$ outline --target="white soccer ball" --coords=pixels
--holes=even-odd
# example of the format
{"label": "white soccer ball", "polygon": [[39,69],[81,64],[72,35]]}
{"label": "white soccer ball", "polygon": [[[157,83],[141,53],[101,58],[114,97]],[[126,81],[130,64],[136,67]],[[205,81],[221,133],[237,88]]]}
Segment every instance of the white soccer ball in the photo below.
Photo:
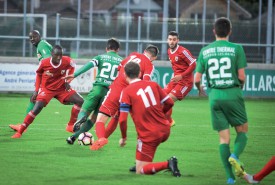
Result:
{"label": "white soccer ball", "polygon": [[88,145],[92,145],[94,141],[93,135],[92,134],[88,132],[83,132],[85,133],[81,133],[78,138],[78,141],[79,145],[83,145],[87,146]]}

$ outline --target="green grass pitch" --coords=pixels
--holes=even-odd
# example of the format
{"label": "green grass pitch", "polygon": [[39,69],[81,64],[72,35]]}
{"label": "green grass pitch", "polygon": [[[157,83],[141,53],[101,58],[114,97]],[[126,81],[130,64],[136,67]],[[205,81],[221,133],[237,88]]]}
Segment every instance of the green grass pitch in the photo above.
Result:
{"label": "green grass pitch", "polygon": [[[71,106],[65,106],[54,100],[40,113],[21,139],[10,139],[14,132],[8,128],[8,124],[22,122],[25,115],[25,110],[29,100],[29,95],[0,94],[0,184],[7,185],[80,185],[88,184],[95,185],[127,185],[131,184],[136,185],[220,185],[226,182],[225,174],[219,157],[218,148],[219,141],[217,133],[211,129],[209,108],[207,99],[189,98],[176,103],[173,109],[173,117],[176,122],[176,126],[172,128],[170,138],[158,148],[154,161],[163,161],[174,155],[178,158],[182,177],[178,178],[172,177],[168,171],[149,176],[132,174],[127,170],[134,165],[135,156],[136,136],[132,120],[128,124],[128,143],[123,149],[118,146],[120,135],[119,128],[109,139],[109,144],[99,151],[91,151],[89,147],[81,146],[76,143],[72,146],[67,144],[64,140],[71,135],[64,130],[69,118]],[[245,169],[250,173],[256,173],[275,153],[275,100],[268,100],[248,99],[246,105],[249,121],[248,144],[240,159],[245,165]],[[261,185],[275,185],[275,171],[261,182]],[[235,132],[231,128],[231,144],[234,144]],[[243,179],[237,179],[236,185],[247,184]],[[93,128],[91,132],[95,135]]]}

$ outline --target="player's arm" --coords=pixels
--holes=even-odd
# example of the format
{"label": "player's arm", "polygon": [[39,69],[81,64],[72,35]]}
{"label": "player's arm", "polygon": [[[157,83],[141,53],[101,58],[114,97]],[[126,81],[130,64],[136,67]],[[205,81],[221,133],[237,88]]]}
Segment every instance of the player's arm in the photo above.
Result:
{"label": "player's arm", "polygon": [[188,50],[184,50],[182,53],[181,57],[183,58],[184,62],[188,64],[189,67],[182,73],[178,75],[176,75],[170,80],[176,82],[177,82],[186,76],[190,75],[191,74],[192,74],[196,67],[196,60],[191,54]]}
{"label": "player's arm", "polygon": [[151,81],[151,77],[153,73],[154,69],[154,66],[151,64],[146,66],[145,67],[144,75],[142,77],[143,80],[147,81]]}
{"label": "player's arm", "polygon": [[40,61],[46,58],[51,57],[52,46],[49,44],[44,43],[46,44],[44,44],[43,42],[43,44],[40,48],[39,46],[39,51],[38,51],[40,55],[39,61]]}
{"label": "player's arm", "polygon": [[238,63],[237,61],[238,69],[238,78],[242,89],[244,85],[245,84],[246,76],[245,71],[245,67],[247,67],[247,62],[246,58],[245,53],[242,46],[240,44],[237,50],[238,54]]}
{"label": "player's arm", "polygon": [[168,95],[166,94],[162,88],[158,85],[157,86],[161,101],[161,103],[163,106],[163,112],[166,113],[173,107],[174,103],[173,99]]}
{"label": "player's arm", "polygon": [[130,105],[125,103],[120,103],[120,114],[119,119],[121,134],[121,138],[119,142],[120,146],[122,147],[126,145],[127,135],[127,122],[128,114],[130,110]]}
{"label": "player's arm", "polygon": [[197,88],[199,92],[199,96],[206,96],[206,92],[204,91],[204,87],[205,86],[201,85],[202,73],[198,72],[196,72],[195,75],[194,81],[195,85]]}
{"label": "player's arm", "polygon": [[98,65],[98,61],[94,59],[92,60],[91,61],[87,63],[75,72],[72,74],[68,75],[65,77],[62,78],[66,79],[71,79],[75,78],[80,75],[86,72],[90,69]]}
{"label": "player's arm", "polygon": [[199,92],[199,96],[206,96],[206,92],[204,91],[204,87],[205,86],[201,85],[202,75],[204,73],[205,69],[203,63],[202,65],[202,60],[203,62],[201,51],[200,53],[197,61],[196,70],[196,71],[194,79],[195,86],[196,86]]}
{"label": "player's arm", "polygon": [[38,94],[39,89],[41,84],[43,71],[42,63],[40,63],[40,65],[36,72],[35,88],[35,90],[32,95],[30,100],[34,103]]}
{"label": "player's arm", "polygon": [[[74,73],[76,64],[75,63],[71,58],[70,60],[70,64],[69,68],[66,72],[67,75],[65,76],[72,76]],[[72,78],[68,78],[70,79],[65,79],[65,88],[67,91],[71,89],[70,82],[74,79]]]}
{"label": "player's arm", "polygon": [[245,68],[241,68],[239,69],[238,70],[238,78],[241,85],[241,87],[242,89],[245,83],[246,77],[245,71]]}

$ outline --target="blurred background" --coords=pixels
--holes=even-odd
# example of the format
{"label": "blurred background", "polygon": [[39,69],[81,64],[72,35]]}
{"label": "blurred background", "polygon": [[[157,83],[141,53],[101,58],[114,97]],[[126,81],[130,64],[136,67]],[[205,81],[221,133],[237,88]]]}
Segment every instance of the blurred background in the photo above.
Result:
{"label": "blurred background", "polygon": [[65,50],[65,54],[75,58],[89,58],[102,53],[105,49],[106,40],[111,37],[115,37],[119,39],[121,43],[120,55],[125,56],[134,51],[142,52],[147,44],[155,44],[160,48],[161,54],[159,59],[163,60],[167,60],[167,45],[166,41],[168,32],[172,30],[178,31],[180,36],[180,44],[190,50],[195,57],[197,57],[201,48],[211,42],[215,40],[212,30],[215,19],[222,16],[230,18],[233,26],[233,33],[229,40],[243,45],[246,53],[247,57],[249,63],[266,63],[270,64],[275,63],[275,28],[274,23],[275,19],[274,6],[274,0],[0,0],[0,56],[7,56],[31,57],[35,56],[35,52],[28,40],[29,31],[35,29],[39,30],[43,38],[52,44],[61,44]]}

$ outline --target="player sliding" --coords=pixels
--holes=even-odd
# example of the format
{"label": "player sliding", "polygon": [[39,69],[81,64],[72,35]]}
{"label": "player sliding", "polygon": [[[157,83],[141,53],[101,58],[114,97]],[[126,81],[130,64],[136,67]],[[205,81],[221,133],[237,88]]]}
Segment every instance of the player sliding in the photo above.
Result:
{"label": "player sliding", "polygon": [[36,72],[36,76],[35,91],[31,97],[31,101],[35,103],[34,108],[28,113],[23,122],[20,126],[19,130],[11,138],[20,138],[29,125],[33,122],[35,118],[41,111],[50,101],[52,98],[56,98],[58,100],[63,104],[75,104],[72,108],[70,122],[72,124],[76,121],[80,108],[83,103],[82,97],[74,90],[70,88],[69,82],[68,82],[61,78],[67,74],[65,73],[73,74],[75,67],[74,62],[68,57],[63,55],[61,46],[55,45],[51,53],[52,57],[42,60]]}
{"label": "player sliding", "polygon": [[136,128],[137,136],[136,161],[136,174],[147,174],[147,175],[156,173],[162,170],[169,169],[172,171],[173,176],[178,177],[182,176],[177,166],[177,161],[176,157],[171,157],[168,161],[160,162],[152,162],[156,151],[159,144],[166,141],[170,134],[170,124],[165,115],[165,113],[171,109],[174,104],[173,100],[168,96],[156,82],[142,80],[138,78],[140,74],[140,68],[138,63],[130,62],[125,65],[124,71],[125,70],[126,79],[130,84],[122,91],[120,101],[120,115],[119,120],[122,137],[119,144],[123,147],[126,143],[127,135],[127,121],[128,113],[130,112]]}

